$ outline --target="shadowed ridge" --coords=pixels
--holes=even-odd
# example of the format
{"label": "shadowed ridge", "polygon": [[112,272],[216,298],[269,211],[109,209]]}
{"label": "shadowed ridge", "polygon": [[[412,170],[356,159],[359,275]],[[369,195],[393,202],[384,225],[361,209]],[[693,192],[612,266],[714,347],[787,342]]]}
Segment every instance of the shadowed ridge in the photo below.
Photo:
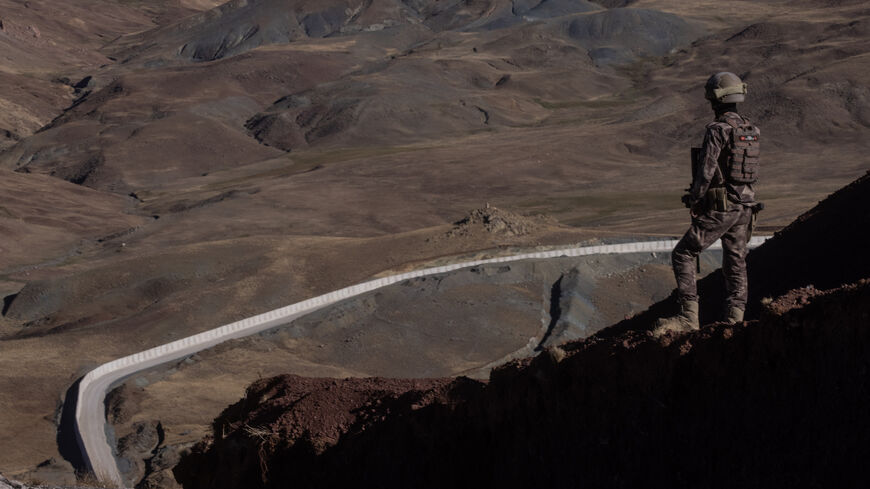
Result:
{"label": "shadowed ridge", "polygon": [[[274,379],[254,384],[245,398],[214,422],[214,435],[181,461],[174,472],[185,488],[274,487],[531,487],[576,487],[579,480],[593,487],[819,487],[834,479],[864,480],[870,424],[864,410],[870,396],[866,381],[865,354],[870,338],[864,319],[870,311],[870,284],[866,281],[823,293],[810,289],[797,290],[773,305],[762,319],[735,326],[720,325],[662,342],[630,332],[618,339],[580,342],[574,354],[551,350],[528,362],[517,362],[496,371],[486,387],[461,378],[442,386],[409,386],[407,393],[389,392],[390,379],[304,379],[288,376],[275,378],[286,384],[277,392],[268,390]],[[349,415],[363,422],[341,423]],[[318,399],[308,400],[305,392],[312,392]]]}

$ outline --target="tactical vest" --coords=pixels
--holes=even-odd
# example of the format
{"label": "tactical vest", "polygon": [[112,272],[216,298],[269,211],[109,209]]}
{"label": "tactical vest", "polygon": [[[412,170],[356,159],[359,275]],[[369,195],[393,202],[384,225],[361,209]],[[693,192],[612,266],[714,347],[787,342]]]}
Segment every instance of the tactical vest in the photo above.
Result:
{"label": "tactical vest", "polygon": [[727,151],[720,160],[720,165],[724,176],[729,183],[742,184],[751,184],[756,182],[758,178],[760,147],[760,130],[746,119],[735,115],[730,116],[725,115],[718,121],[726,123],[732,128]]}

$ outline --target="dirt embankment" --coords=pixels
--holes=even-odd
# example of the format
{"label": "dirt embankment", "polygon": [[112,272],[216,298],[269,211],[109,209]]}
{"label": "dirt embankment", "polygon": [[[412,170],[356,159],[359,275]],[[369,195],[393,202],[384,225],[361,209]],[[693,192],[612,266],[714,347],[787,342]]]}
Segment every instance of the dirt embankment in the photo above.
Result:
{"label": "dirt embankment", "polygon": [[[494,374],[488,387],[463,378],[422,391],[406,386],[407,392],[387,391],[387,384],[375,380],[337,381],[279,377],[254,383],[244,400],[228,409],[216,422],[214,436],[175,470],[186,487],[473,487],[527,487],[537,483],[552,487],[573,487],[582,481],[592,486],[634,487],[647,482],[683,487],[821,486],[840,477],[866,480],[865,464],[870,426],[864,407],[870,399],[867,355],[870,339],[866,326],[870,310],[870,284],[865,282],[825,293],[799,292],[801,305],[781,314],[788,301],[780,300],[763,319],[736,327],[716,326],[662,345],[643,335],[625,336],[622,341],[588,342],[562,360],[558,351],[538,357],[530,365],[514,364]],[[363,381],[372,384],[367,392],[360,393]]]}
{"label": "dirt embankment", "polygon": [[[870,274],[864,258],[846,253],[866,248],[870,173],[824,201],[752,255],[757,267],[777,274],[777,280],[756,278],[756,295],[787,293],[756,308],[754,320],[735,326],[715,324],[693,334],[654,340],[639,327],[642,316],[618,325],[612,331],[496,370],[487,384],[464,379],[400,385],[404,381],[308,379],[284,376],[253,383],[243,400],[227,409],[215,422],[213,434],[184,458],[174,473],[188,488],[259,487],[492,487],[547,487],[667,485],[671,487],[823,487],[836,480],[867,481],[870,476],[865,464],[870,423],[864,408],[870,400],[870,328],[870,281],[862,278],[849,285],[840,284]],[[795,256],[806,256],[799,271],[790,272]],[[804,285],[811,281],[833,289],[824,291]]]}

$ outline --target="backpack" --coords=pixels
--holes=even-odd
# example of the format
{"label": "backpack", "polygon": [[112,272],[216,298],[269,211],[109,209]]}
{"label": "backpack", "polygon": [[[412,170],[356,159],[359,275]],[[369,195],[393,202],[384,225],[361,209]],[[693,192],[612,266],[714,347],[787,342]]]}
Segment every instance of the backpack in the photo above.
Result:
{"label": "backpack", "polygon": [[760,130],[746,119],[735,114],[724,116],[720,121],[728,124],[732,128],[728,147],[727,158],[722,166],[722,171],[729,183],[744,184],[751,184],[757,182],[760,163]]}

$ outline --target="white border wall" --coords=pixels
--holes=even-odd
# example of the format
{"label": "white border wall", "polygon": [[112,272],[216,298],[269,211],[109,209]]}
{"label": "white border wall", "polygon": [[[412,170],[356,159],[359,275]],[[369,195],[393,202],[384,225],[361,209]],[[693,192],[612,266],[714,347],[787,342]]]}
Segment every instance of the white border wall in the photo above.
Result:
{"label": "white border wall", "polygon": [[[228,340],[250,335],[285,324],[299,317],[340,301],[409,279],[444,273],[464,268],[488,264],[560,257],[575,257],[600,254],[618,254],[672,251],[678,240],[661,240],[578,247],[520,254],[458,263],[408,272],[372,280],[340,289],[309,299],[162,345],[103,364],[85,375],[80,382],[76,411],[76,433],[83,458],[95,475],[102,480],[115,482],[122,488],[123,482],[106,435],[106,422],[104,399],[109,388],[113,383],[150,367],[180,359]],[[749,247],[756,247],[769,238],[758,236],[750,240]],[[721,249],[721,242],[717,241],[710,249]]]}

